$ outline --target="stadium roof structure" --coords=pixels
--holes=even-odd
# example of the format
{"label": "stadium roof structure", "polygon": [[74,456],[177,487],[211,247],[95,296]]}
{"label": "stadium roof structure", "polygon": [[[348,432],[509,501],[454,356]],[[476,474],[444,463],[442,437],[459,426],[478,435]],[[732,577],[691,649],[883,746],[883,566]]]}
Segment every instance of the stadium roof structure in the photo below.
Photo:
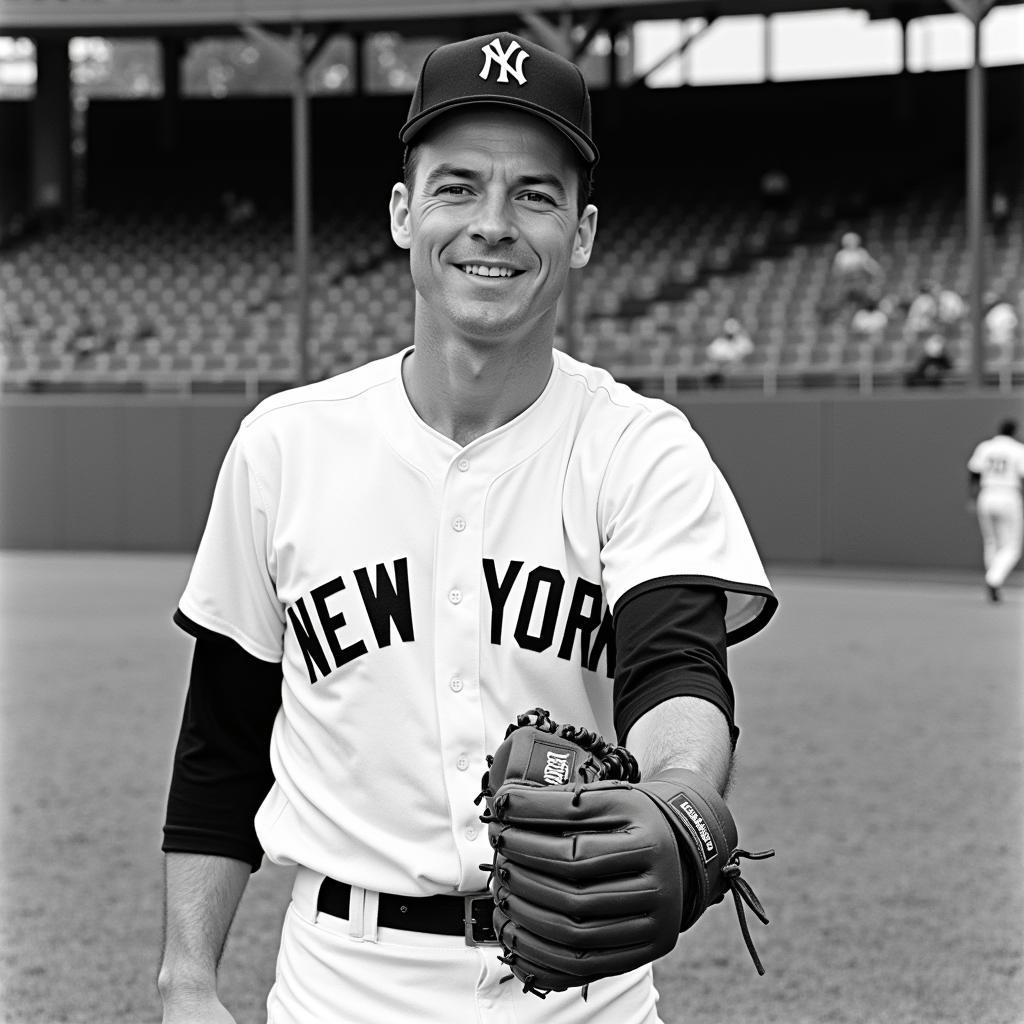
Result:
{"label": "stadium roof structure", "polygon": [[[176,34],[216,34],[237,32],[239,24],[256,23],[268,27],[304,24],[341,31],[391,31],[409,35],[475,34],[496,31],[527,17],[542,17],[556,24],[585,24],[592,31],[624,27],[637,21],[779,13],[844,8],[864,9],[872,18],[896,18],[906,21],[929,15],[949,13],[952,7],[966,14],[961,0],[332,0],[51,0],[0,0],[0,34],[33,36],[79,34],[125,35]],[[998,5],[1019,3],[1023,0],[994,0]]]}

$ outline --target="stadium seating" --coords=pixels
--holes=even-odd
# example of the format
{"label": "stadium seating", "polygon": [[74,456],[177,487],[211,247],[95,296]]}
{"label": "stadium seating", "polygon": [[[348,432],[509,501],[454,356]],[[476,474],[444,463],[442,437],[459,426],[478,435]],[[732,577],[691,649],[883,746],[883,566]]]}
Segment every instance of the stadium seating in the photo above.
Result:
{"label": "stadium seating", "polygon": [[[650,391],[667,394],[705,385],[705,348],[726,317],[738,317],[754,341],[754,353],[726,379],[725,386],[763,389],[820,386],[868,389],[902,384],[915,352],[904,326],[907,306],[923,280],[935,280],[968,296],[970,266],[964,241],[964,213],[958,183],[939,180],[895,203],[873,205],[853,223],[840,213],[839,189],[795,196],[786,210],[765,209],[757,197],[723,186],[668,193],[603,197],[598,246],[591,264],[578,278],[572,331],[563,322],[558,344]],[[256,397],[294,384],[300,367],[290,222],[286,216],[264,216],[233,226],[211,215],[136,213],[85,217],[0,251],[0,374],[6,391],[70,390],[241,391]],[[358,210],[334,211],[316,221],[309,297],[308,374],[316,380],[397,350],[411,340],[413,301],[405,254],[392,245],[385,218]],[[852,227],[883,267],[890,316],[884,338],[873,348],[851,333],[847,316],[828,320],[820,312],[839,235]],[[1014,215],[987,251],[990,286],[1013,302],[1024,322],[1024,188],[1013,201]],[[1012,352],[986,350],[986,372],[1006,388],[1024,383],[1024,348],[1020,329]],[[953,342],[955,367],[949,382],[963,381],[971,350],[970,325],[965,322]]]}

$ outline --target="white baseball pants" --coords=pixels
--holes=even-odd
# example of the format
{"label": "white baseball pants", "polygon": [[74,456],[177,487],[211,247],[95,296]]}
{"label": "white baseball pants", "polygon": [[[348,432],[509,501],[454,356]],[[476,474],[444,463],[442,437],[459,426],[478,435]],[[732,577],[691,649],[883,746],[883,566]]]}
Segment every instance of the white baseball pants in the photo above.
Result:
{"label": "white baseball pants", "polygon": [[982,490],[977,499],[977,515],[983,543],[983,557],[985,569],[985,581],[988,586],[996,588],[1001,587],[1021,557],[1024,540],[1024,512],[1020,493],[1007,488],[1003,489],[988,488]]}
{"label": "white baseball pants", "polygon": [[268,1024],[596,1024],[659,1024],[651,967],[591,984],[586,1002],[578,990],[549,994],[544,1000],[524,991],[515,980],[501,982],[511,971],[497,960],[500,946],[467,946],[463,937],[428,934],[376,927],[376,894],[353,887],[349,921],[316,911],[317,895],[323,876],[299,867],[283,928],[275,983],[268,997]]}

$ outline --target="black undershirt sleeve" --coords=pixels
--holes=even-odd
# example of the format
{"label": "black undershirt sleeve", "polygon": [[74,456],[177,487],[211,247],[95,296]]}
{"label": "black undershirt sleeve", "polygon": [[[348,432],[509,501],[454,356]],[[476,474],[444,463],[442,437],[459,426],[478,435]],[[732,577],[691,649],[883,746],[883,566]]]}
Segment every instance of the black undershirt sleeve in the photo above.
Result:
{"label": "black undershirt sleeve", "polygon": [[174,619],[196,638],[188,692],[173,765],[164,830],[163,851],[219,855],[248,862],[256,872],[264,854],[255,832],[254,816],[273,783],[269,749],[272,726],[281,702],[282,665],[259,660],[230,639],[197,626],[178,612]]}
{"label": "black undershirt sleeve", "polygon": [[734,747],[740,731],[734,724],[734,695],[727,668],[725,612],[727,599],[723,590],[713,586],[681,585],[667,582],[664,586],[643,585],[619,600],[614,616],[616,666],[613,690],[613,719],[617,735],[624,738],[638,719],[655,706],[676,696],[692,696],[707,700],[724,712]]}

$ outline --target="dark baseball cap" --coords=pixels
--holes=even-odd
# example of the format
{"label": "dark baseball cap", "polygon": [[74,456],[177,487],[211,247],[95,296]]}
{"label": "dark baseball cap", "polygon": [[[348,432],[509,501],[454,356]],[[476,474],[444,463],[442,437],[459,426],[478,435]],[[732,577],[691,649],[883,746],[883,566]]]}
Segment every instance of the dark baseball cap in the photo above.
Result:
{"label": "dark baseball cap", "polygon": [[598,162],[599,153],[591,137],[591,103],[586,83],[580,69],[567,59],[525,38],[503,31],[443,45],[430,52],[423,63],[406,122],[400,132],[400,140],[409,146],[421,131],[439,115],[472,104],[496,104],[522,109],[545,120],[564,134],[591,168]]}

